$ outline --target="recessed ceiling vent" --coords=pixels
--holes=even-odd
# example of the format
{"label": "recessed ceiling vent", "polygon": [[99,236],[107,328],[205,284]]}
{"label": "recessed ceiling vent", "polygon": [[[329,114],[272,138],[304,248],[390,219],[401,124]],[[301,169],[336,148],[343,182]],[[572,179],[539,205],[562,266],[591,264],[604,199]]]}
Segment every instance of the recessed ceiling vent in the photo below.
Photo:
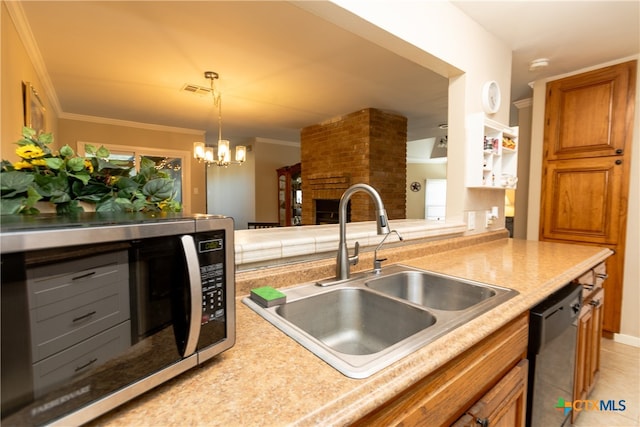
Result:
{"label": "recessed ceiling vent", "polygon": [[191,84],[187,83],[182,87],[182,91],[199,95],[203,96],[206,95],[210,95],[212,91],[212,89],[208,87],[198,86],[200,85]]}

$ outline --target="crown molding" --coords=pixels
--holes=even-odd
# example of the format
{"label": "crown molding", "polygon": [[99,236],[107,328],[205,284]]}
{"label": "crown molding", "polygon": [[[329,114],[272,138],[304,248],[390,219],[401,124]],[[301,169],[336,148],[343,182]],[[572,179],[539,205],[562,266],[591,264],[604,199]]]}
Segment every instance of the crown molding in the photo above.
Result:
{"label": "crown molding", "polygon": [[165,132],[170,132],[194,135],[204,138],[206,132],[203,130],[175,127],[162,125],[145,123],[115,119],[93,116],[70,113],[60,113],[59,119],[75,120],[80,121],[109,125],[129,127],[150,130]]}

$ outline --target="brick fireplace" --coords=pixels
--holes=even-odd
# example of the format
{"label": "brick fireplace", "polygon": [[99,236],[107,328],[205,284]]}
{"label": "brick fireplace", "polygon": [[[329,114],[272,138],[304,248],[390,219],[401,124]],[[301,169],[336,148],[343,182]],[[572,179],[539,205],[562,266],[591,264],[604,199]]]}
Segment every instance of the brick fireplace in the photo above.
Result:
{"label": "brick fireplace", "polygon": [[[328,201],[337,201],[349,186],[356,183],[366,183],[374,187],[380,194],[390,219],[406,218],[406,199],[405,192],[407,119],[402,116],[372,108],[368,108],[303,128],[301,134],[302,191],[303,195],[302,223],[306,225],[316,224],[316,205],[319,200],[325,210]],[[351,198],[350,221],[367,221],[375,219],[374,205],[369,196],[363,193],[357,193]]]}

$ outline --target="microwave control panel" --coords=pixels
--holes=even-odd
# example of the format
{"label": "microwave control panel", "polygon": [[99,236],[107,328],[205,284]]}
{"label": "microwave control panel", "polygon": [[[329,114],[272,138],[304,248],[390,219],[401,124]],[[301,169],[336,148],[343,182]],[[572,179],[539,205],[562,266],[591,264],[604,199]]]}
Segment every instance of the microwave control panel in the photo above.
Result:
{"label": "microwave control panel", "polygon": [[225,291],[226,280],[224,231],[219,231],[197,236],[197,248],[200,265],[200,271],[202,287],[202,326],[213,321],[219,321],[224,322],[225,318],[225,302],[226,298]]}

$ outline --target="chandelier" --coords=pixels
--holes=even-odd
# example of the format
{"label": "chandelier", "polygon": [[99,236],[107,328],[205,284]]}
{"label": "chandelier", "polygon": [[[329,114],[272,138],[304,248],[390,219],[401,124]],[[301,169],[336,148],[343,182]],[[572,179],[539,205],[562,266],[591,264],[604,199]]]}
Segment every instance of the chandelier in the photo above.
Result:
{"label": "chandelier", "polygon": [[241,164],[245,162],[247,149],[246,146],[239,145],[235,147],[235,160],[231,160],[230,141],[222,139],[222,124],[221,101],[221,93],[215,89],[215,80],[219,78],[218,73],[211,71],[205,71],[204,77],[210,80],[211,95],[213,100],[214,106],[218,108],[218,135],[217,160],[214,156],[214,147],[207,147],[204,142],[194,142],[194,158],[201,162],[205,162],[207,166],[214,165],[225,167],[232,164]]}

